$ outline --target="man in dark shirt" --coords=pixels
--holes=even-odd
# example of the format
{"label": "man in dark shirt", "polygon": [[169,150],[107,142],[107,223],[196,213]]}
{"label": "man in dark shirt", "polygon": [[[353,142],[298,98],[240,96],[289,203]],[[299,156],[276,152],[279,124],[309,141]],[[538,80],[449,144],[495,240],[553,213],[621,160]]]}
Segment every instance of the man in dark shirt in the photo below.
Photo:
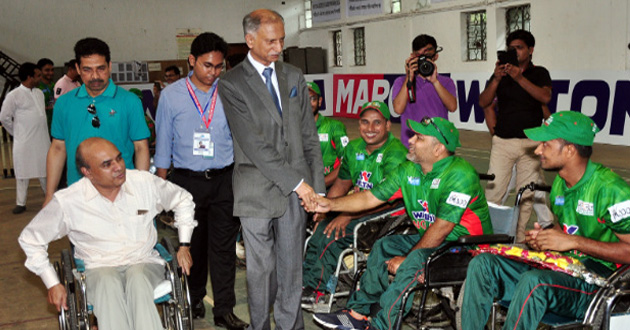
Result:
{"label": "man in dark shirt", "polygon": [[[495,69],[485,89],[480,96],[480,105],[484,108],[488,107],[496,99],[498,103],[498,112],[486,111],[486,119],[488,126],[494,129],[490,159],[489,172],[495,174],[495,179],[487,185],[485,194],[488,201],[500,205],[506,193],[514,164],[516,164],[517,174],[516,181],[517,187],[521,187],[533,181],[542,183],[542,175],[540,164],[533,153],[537,143],[528,139],[522,130],[539,126],[543,119],[543,105],[547,104],[551,97],[551,79],[547,70],[543,67],[534,65],[531,60],[534,49],[535,39],[530,32],[523,30],[516,30],[509,34],[506,42],[508,48],[516,51],[518,64],[496,62]],[[532,209],[533,194],[529,192],[523,195],[516,236],[517,242],[522,242],[525,238],[524,234]]]}

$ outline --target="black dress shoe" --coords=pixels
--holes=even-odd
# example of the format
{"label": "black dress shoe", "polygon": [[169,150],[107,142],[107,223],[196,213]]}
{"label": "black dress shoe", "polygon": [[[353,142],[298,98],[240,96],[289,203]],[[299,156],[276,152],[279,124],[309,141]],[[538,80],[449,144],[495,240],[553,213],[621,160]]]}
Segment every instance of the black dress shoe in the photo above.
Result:
{"label": "black dress shoe", "polygon": [[214,316],[214,322],[215,326],[227,328],[229,330],[241,330],[246,329],[249,325],[240,319],[232,312],[229,313],[222,316]]}
{"label": "black dress shoe", "polygon": [[202,318],[202,320],[205,316],[205,306],[202,299],[201,300],[193,301],[192,306],[192,310],[193,318]]}
{"label": "black dress shoe", "polygon": [[26,211],[26,207],[24,206],[17,205],[12,211],[13,214],[20,214]]}

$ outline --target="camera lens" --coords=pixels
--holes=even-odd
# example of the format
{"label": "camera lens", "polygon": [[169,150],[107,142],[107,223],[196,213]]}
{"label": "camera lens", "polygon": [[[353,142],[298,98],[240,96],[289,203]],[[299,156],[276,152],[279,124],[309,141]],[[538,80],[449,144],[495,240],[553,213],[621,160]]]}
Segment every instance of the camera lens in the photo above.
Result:
{"label": "camera lens", "polygon": [[419,74],[422,76],[427,77],[432,75],[434,71],[435,67],[425,56],[422,56],[418,58],[418,65],[417,74]]}

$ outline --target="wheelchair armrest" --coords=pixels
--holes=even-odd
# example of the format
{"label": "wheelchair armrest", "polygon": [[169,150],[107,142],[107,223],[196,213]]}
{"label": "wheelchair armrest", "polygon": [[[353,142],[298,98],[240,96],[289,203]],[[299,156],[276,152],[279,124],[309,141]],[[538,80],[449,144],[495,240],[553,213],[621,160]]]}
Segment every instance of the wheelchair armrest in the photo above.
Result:
{"label": "wheelchair armrest", "polygon": [[170,262],[172,259],[172,257],[170,253],[168,252],[166,248],[159,243],[157,243],[154,248],[156,250],[157,250],[160,255],[166,262]]}
{"label": "wheelchair armrest", "polygon": [[74,261],[77,271],[83,273],[81,272],[85,272],[85,264],[83,260],[83,259],[74,258]]}
{"label": "wheelchair armrest", "polygon": [[512,243],[513,237],[505,234],[490,234],[486,235],[468,235],[459,237],[457,243],[462,245],[483,244],[497,244],[501,243],[505,244]]}

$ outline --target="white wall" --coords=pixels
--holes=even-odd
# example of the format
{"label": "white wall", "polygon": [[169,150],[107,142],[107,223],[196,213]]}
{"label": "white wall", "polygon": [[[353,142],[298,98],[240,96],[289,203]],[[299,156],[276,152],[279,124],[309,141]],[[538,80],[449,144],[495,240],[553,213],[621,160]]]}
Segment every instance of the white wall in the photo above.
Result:
{"label": "white wall", "polygon": [[[109,43],[114,61],[174,59],[177,53],[176,34],[177,28],[199,28],[203,31],[214,31],[232,43],[243,42],[241,23],[242,17],[253,9],[265,7],[277,10],[285,17],[287,38],[285,46],[321,46],[329,51],[328,61],[332,65],[332,50],[331,31],[342,29],[344,44],[344,67],[328,69],[333,73],[395,73],[403,71],[402,63],[409,53],[411,40],[420,33],[427,33],[435,36],[439,44],[444,47],[438,63],[441,72],[489,72],[492,68],[497,48],[503,46],[505,8],[527,3],[531,3],[531,29],[537,40],[534,62],[553,70],[630,70],[628,51],[630,24],[630,0],[449,0],[431,4],[431,0],[402,0],[402,13],[345,18],[345,0],[341,0],[342,10],[340,21],[316,25],[310,29],[303,29],[303,0],[65,0],[2,0],[0,4],[0,50],[20,61],[35,61],[41,57],[49,57],[59,65],[73,56],[72,46],[79,39],[88,36],[96,36]],[[465,24],[461,13],[481,9],[488,10],[488,62],[463,62]],[[366,47],[366,66],[353,66],[352,28],[365,27]],[[384,0],[384,8],[389,8],[389,0]]]}
{"label": "white wall", "polygon": [[[490,72],[494,65],[497,49],[504,47],[505,8],[527,3],[531,4],[531,30],[536,38],[534,62],[553,70],[569,71],[598,70],[629,70],[630,66],[628,43],[630,0],[517,0],[452,0],[431,4],[429,0],[402,0],[403,9],[402,13],[345,18],[345,1],[342,0],[342,19],[338,21],[316,24],[310,29],[300,29],[298,42],[303,46],[320,46],[328,49],[329,64],[332,65],[332,50],[331,31],[342,29],[344,66],[340,68],[330,68],[331,73],[403,73],[402,64],[411,51],[411,42],[416,35],[424,33],[433,35],[444,49],[440,56],[438,65],[441,72]],[[465,24],[463,13],[484,9],[487,13],[488,61],[468,62],[463,60],[465,48]],[[364,26],[367,50],[365,67],[353,66],[352,28]]]}
{"label": "white wall", "polygon": [[286,46],[297,46],[298,16],[303,13],[303,2],[296,0],[282,1],[272,0],[77,0],[1,0],[0,5],[0,49],[19,62],[28,61],[36,61],[42,57],[49,57],[59,66],[74,56],[73,47],[76,41],[87,36],[95,36],[109,43],[113,61],[174,59],[177,55],[176,33],[178,28],[199,28],[203,31],[211,31],[217,33],[230,43],[244,42],[241,23],[244,15],[257,8],[264,7],[279,11],[285,18],[287,37]]}

